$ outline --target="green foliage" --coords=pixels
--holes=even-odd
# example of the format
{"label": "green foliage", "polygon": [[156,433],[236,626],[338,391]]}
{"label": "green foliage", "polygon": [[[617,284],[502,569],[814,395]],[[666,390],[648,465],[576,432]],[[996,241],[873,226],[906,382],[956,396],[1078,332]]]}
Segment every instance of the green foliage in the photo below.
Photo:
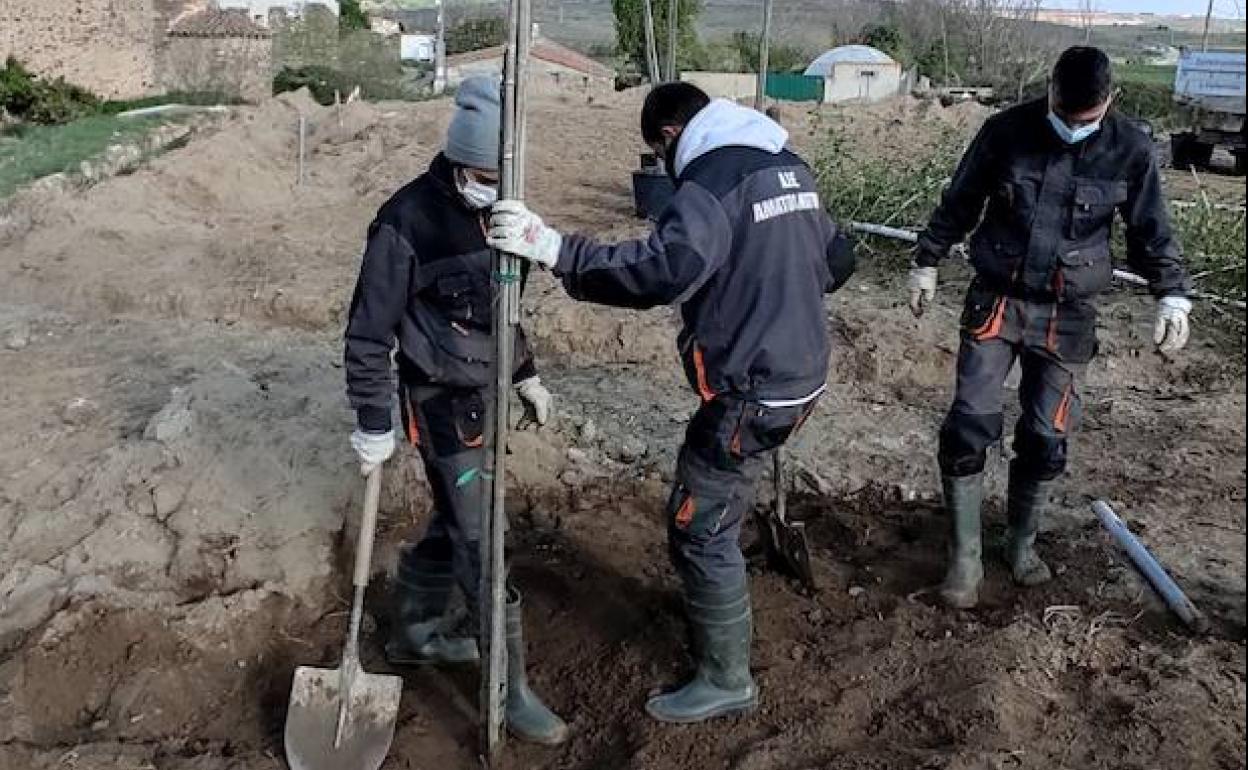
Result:
{"label": "green foliage", "polygon": [[1115,103],[1120,111],[1128,115],[1152,121],[1163,121],[1172,116],[1174,107],[1172,90],[1169,85],[1139,81],[1120,82]]}
{"label": "green foliage", "polygon": [[[646,61],[643,0],[612,0],[612,9],[614,14],[618,51],[640,69],[645,71]],[[677,23],[679,53],[678,64],[693,62],[699,58],[699,46],[695,24],[702,7],[702,0],[681,0],[677,7],[678,16]],[[652,0],[656,45],[660,61],[660,67],[664,70],[668,35],[669,0]]]}
{"label": "green foliage", "polygon": [[482,16],[463,20],[446,30],[446,48],[449,55],[502,45],[507,40],[507,21],[501,16]]}
{"label": "green foliage", "polygon": [[863,30],[861,41],[864,45],[871,46],[887,54],[895,60],[904,64],[910,60],[907,43],[901,30],[894,24],[874,24],[867,27]]}
{"label": "green foliage", "polygon": [[[833,130],[815,156],[812,164],[823,200],[838,223],[857,221],[909,228],[921,227],[937,204],[948,177],[957,164],[965,144],[965,138],[951,128],[933,136],[929,146],[911,162],[898,162],[896,158],[859,151]],[[886,244],[889,249],[897,249],[897,242]]]}
{"label": "green foliage", "polygon": [[278,94],[308,88],[312,96],[319,104],[330,105],[334,103],[336,93],[344,98],[355,87],[345,74],[336,69],[320,65],[309,65],[301,67],[287,67],[279,71],[273,80],[273,94]]}
{"label": "green foliage", "polygon": [[1246,278],[1244,245],[1246,236],[1245,211],[1241,208],[1217,208],[1202,200],[1194,206],[1173,207],[1171,214],[1172,226],[1183,248],[1189,269],[1195,278],[1196,288],[1230,298],[1244,299]]}
{"label": "green foliage", "polygon": [[0,107],[11,115],[25,121],[46,125],[66,123],[93,113],[99,108],[99,99],[84,89],[68,83],[62,78],[52,80],[36,77],[22,66],[15,58],[9,57],[0,73]]}
{"label": "green foliage", "polygon": [[[803,70],[813,57],[806,51],[797,46],[780,43],[773,40],[769,48],[768,57],[768,71],[773,72],[791,72]],[[738,71],[747,72],[758,72],[761,35],[750,32],[737,32],[732,35],[731,42],[738,58]]]}
{"label": "green foliage", "polygon": [[359,0],[340,0],[339,7],[339,28],[341,33],[346,33],[364,30],[368,30],[370,26],[367,15],[360,6]]}

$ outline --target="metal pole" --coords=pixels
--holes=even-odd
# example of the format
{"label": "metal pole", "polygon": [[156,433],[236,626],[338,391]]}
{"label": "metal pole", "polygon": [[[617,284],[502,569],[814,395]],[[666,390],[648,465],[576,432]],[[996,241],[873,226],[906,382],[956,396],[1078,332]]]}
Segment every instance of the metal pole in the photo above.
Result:
{"label": "metal pole", "polygon": [[643,9],[644,15],[643,20],[646,50],[645,50],[648,77],[652,86],[657,85],[661,78],[660,74],[654,23],[652,0],[643,0]]}
{"label": "metal pole", "polygon": [[307,122],[306,116],[300,115],[298,121],[298,150],[297,173],[297,184],[303,185],[305,177],[305,164],[306,144]]}
{"label": "metal pole", "polygon": [[677,72],[676,62],[678,47],[678,34],[679,0],[668,0],[668,56],[666,78],[670,82],[676,80]]}
{"label": "metal pole", "polygon": [[[493,766],[503,746],[507,659],[504,633],[505,589],[506,570],[504,544],[506,524],[505,503],[505,463],[510,414],[510,394],[515,325],[518,321],[518,296],[519,270],[515,256],[497,252],[494,259],[494,272],[497,288],[493,319],[493,330],[495,342],[493,416],[489,431],[488,478],[492,487],[488,514],[482,523],[480,603],[481,611],[481,642],[485,648],[480,705],[482,746],[487,764]],[[504,56],[504,79],[502,90],[500,161],[500,194],[505,199],[518,199],[522,191],[522,143],[524,104],[523,71],[530,33],[521,26],[530,16],[530,0],[511,0],[509,4],[509,37]]]}
{"label": "metal pole", "polygon": [[759,47],[759,63],[756,86],[756,92],[754,106],[755,110],[761,111],[765,103],[769,61],[769,43],[772,15],[772,0],[764,0],[763,9],[763,24]]}
{"label": "metal pole", "polygon": [[1213,10],[1214,0],[1209,0],[1205,17],[1202,38],[1201,48],[1202,52],[1208,52],[1208,42],[1211,19]]}
{"label": "metal pole", "polygon": [[446,87],[446,58],[445,35],[445,0],[437,0],[437,36],[435,44],[435,69],[433,87],[433,91],[436,96],[443,93]]}

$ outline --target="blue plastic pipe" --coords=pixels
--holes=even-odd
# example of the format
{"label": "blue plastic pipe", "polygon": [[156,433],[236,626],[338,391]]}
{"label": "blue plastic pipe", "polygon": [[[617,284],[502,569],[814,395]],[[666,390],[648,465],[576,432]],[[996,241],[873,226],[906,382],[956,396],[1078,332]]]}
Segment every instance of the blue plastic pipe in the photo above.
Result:
{"label": "blue plastic pipe", "polygon": [[1201,634],[1209,628],[1208,621],[1146,548],[1128,528],[1123,521],[1105,501],[1097,500],[1092,503],[1093,511],[1103,525],[1126,552],[1134,565],[1144,576],[1173,612],[1192,630]]}

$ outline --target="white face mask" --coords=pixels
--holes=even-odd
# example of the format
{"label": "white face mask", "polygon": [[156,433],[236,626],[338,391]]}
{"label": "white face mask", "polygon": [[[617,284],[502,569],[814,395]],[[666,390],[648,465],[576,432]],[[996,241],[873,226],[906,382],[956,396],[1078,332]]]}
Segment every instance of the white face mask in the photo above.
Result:
{"label": "white face mask", "polygon": [[1050,109],[1047,116],[1049,123],[1062,141],[1070,145],[1078,143],[1085,140],[1100,130],[1101,120],[1081,126],[1075,130],[1070,127]]}
{"label": "white face mask", "polygon": [[473,179],[469,178],[461,172],[458,176],[458,187],[462,198],[469,207],[475,210],[481,210],[489,208],[498,200],[498,191],[496,187],[483,184]]}

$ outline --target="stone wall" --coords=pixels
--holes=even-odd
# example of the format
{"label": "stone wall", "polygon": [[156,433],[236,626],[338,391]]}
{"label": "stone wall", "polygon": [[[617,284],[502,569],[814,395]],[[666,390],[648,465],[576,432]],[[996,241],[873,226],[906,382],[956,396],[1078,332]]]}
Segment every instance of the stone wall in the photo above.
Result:
{"label": "stone wall", "polygon": [[161,85],[163,91],[217,92],[251,101],[260,100],[271,94],[273,71],[272,42],[270,38],[216,37],[170,37],[165,47],[161,69]]}
{"label": "stone wall", "polygon": [[0,59],[14,55],[37,74],[64,78],[105,98],[133,98],[153,93],[160,88],[159,68],[166,30],[171,20],[189,8],[203,5],[196,0],[0,0]]}

